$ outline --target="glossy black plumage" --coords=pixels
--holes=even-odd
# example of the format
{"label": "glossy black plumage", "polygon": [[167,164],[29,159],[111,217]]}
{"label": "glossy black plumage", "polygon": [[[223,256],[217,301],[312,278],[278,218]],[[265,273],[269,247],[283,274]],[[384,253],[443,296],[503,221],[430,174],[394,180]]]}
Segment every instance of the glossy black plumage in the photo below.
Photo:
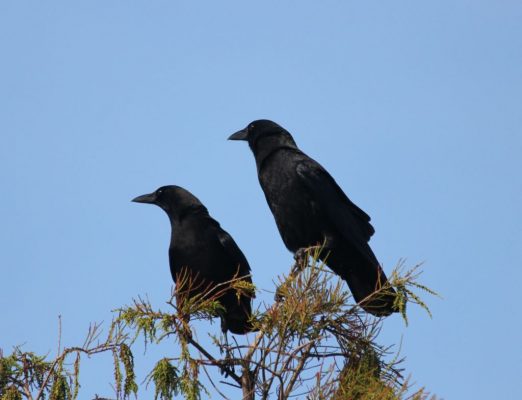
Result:
{"label": "glossy black plumage", "polygon": [[[176,284],[181,285],[176,281],[181,275],[185,267],[195,283],[189,295],[192,296],[210,288],[215,291],[224,289],[219,284],[238,278],[251,283],[250,272],[250,267],[244,255],[230,235],[220,227],[219,223],[210,216],[205,206],[194,196],[186,190],[178,186],[164,186],[152,193],[137,197],[132,201],[158,205],[166,212],[170,219],[172,230],[169,252],[169,259],[171,275]],[[251,313],[251,297],[243,293],[238,300],[235,290],[228,289],[218,299],[226,310],[222,316],[222,326],[224,331],[229,330],[233,333],[243,334],[253,330],[249,320]]]}
{"label": "glossy black plumage", "polygon": [[255,157],[259,181],[286,247],[294,253],[303,248],[325,244],[321,256],[329,267],[347,282],[355,299],[367,311],[375,315],[388,315],[397,310],[393,309],[394,294],[393,290],[370,298],[371,294],[386,283],[387,279],[368,243],[374,232],[369,216],[349,199],[331,176],[322,166],[299,149],[289,132],[274,122],[267,120],[259,120],[251,123],[244,129],[233,134],[229,139],[247,141]]}

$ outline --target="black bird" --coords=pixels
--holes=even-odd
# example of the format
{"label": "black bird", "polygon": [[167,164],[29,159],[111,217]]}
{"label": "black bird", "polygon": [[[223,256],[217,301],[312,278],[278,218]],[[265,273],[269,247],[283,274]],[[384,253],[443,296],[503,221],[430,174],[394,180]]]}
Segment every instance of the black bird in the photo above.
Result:
{"label": "black bird", "polygon": [[387,283],[387,279],[368,243],[374,232],[369,216],[349,199],[331,176],[322,166],[299,149],[290,133],[275,122],[268,120],[257,120],[230,136],[228,140],[240,140],[247,141],[255,157],[259,181],[275,220],[283,241],[287,248],[298,255],[300,250],[307,247],[324,245],[320,258],[336,273],[347,282],[355,299],[366,311],[378,316],[386,316],[396,311],[394,307],[395,291],[391,288],[372,294]]}
{"label": "black bird", "polygon": [[234,279],[242,280],[251,284],[250,267],[244,255],[231,236],[220,227],[219,223],[210,216],[206,207],[193,195],[188,191],[178,186],[164,186],[151,193],[136,197],[132,202],[154,204],[162,208],[167,214],[170,220],[172,229],[169,253],[169,259],[171,275],[179,290],[182,283],[178,281],[184,273],[192,282],[189,298],[207,291],[208,295],[216,296],[226,311],[221,315],[223,333],[228,330],[236,334],[245,334],[253,329],[249,320],[251,316],[251,301],[254,294],[247,290],[241,293],[238,299],[237,291],[223,284]]}

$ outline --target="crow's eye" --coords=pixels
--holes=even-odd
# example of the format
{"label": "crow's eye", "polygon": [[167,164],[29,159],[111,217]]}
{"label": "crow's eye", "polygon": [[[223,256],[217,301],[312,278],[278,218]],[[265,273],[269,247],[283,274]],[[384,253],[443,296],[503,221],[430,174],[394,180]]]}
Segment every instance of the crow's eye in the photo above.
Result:
{"label": "crow's eye", "polygon": [[253,130],[255,126],[252,124],[249,126],[249,130]]}
{"label": "crow's eye", "polygon": [[161,189],[157,190],[156,194],[157,192],[157,195],[160,195],[164,192],[162,191],[164,190]]}

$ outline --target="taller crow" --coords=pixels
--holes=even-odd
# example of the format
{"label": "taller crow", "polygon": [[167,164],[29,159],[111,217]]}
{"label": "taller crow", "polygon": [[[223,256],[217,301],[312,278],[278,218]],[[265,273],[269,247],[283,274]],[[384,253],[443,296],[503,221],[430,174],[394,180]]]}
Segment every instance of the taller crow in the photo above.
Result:
{"label": "taller crow", "polygon": [[244,255],[230,235],[220,227],[219,223],[210,216],[205,206],[193,195],[188,191],[178,186],[163,186],[152,193],[136,197],[133,202],[154,204],[162,208],[167,214],[170,220],[172,229],[169,253],[169,259],[171,275],[179,290],[180,282],[176,282],[182,275],[192,280],[189,292],[190,297],[200,294],[215,296],[226,310],[221,316],[223,332],[228,330],[236,334],[245,334],[253,329],[249,320],[251,316],[251,301],[254,293],[241,292],[239,299],[236,291],[225,284],[234,279],[242,280],[251,284],[250,267]]}
{"label": "taller crow", "polygon": [[386,285],[387,279],[368,243],[374,232],[369,216],[349,199],[331,176],[322,166],[299,149],[290,133],[275,122],[268,120],[257,120],[230,136],[228,140],[240,140],[247,141],[255,157],[259,181],[284,243],[289,250],[295,253],[306,247],[324,245],[320,257],[336,273],[347,282],[355,299],[366,311],[378,316],[386,316],[397,310],[393,307],[395,293],[392,287],[375,292]]}

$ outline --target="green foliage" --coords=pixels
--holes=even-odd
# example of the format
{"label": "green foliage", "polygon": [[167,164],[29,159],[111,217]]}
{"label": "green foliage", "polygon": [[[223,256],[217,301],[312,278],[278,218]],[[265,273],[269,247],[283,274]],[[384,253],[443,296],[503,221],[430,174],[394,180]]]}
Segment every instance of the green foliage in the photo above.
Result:
{"label": "green foliage", "polygon": [[168,400],[179,394],[180,390],[180,380],[177,369],[170,362],[168,358],[164,358],[158,362],[148,377],[148,382],[153,382],[155,386],[155,400],[159,399],[162,400]]}
{"label": "green foliage", "polygon": [[73,394],[72,398],[75,399],[78,397],[79,390],[80,386],[79,381],[80,366],[81,356],[79,352],[78,354],[77,352],[75,361],[73,365],[73,373],[74,381]]}
{"label": "green foliage", "polygon": [[6,358],[0,357],[0,393],[2,393],[5,389],[8,384],[9,378],[12,374],[11,370],[11,366],[8,358]]}
{"label": "green foliage", "polygon": [[391,285],[396,289],[397,293],[395,300],[394,305],[400,312],[407,326],[408,324],[408,320],[406,310],[407,303],[411,303],[419,305],[422,309],[426,311],[431,319],[432,315],[426,303],[413,290],[418,289],[430,295],[440,297],[438,293],[417,281],[422,272],[418,270],[422,264],[418,264],[404,273],[404,261],[400,260],[398,266],[393,271],[390,278]]}
{"label": "green foliage", "polygon": [[[117,398],[128,398],[132,393],[136,395],[138,391],[138,386],[135,381],[134,362],[134,358],[129,346],[123,342],[118,347],[113,349],[114,371],[114,376]],[[124,375],[123,375],[120,363],[123,367]]]}
{"label": "green foliage", "polygon": [[[68,400],[78,398],[79,388],[80,354],[94,355],[105,352],[117,352],[128,341],[128,337],[122,330],[121,324],[113,323],[106,340],[102,342],[99,341],[100,332],[99,325],[91,325],[83,345],[79,347],[72,347],[61,350],[57,356],[49,361],[47,357],[39,356],[31,352],[24,352],[20,347],[15,347],[11,355],[4,357],[0,349],[0,400],[4,399],[29,398],[35,400],[49,399],[54,400]],[[132,364],[127,363],[126,371],[130,371]],[[74,356],[74,362],[68,361]],[[128,360],[129,354],[124,355]],[[131,376],[135,377],[133,371]]]}
{"label": "green foliage", "polygon": [[[179,286],[168,302],[168,312],[154,308],[148,300],[139,297],[129,306],[119,308],[104,340],[100,340],[101,332],[99,325],[92,325],[83,346],[64,348],[53,360],[17,348],[6,358],[0,351],[0,400],[16,400],[29,397],[35,400],[70,400],[79,398],[81,354],[90,356],[107,352],[112,353],[114,370],[113,383],[116,399],[122,400],[138,394],[132,349],[138,337],[142,337],[146,347],[175,339],[179,346],[170,347],[175,352],[159,360],[146,378],[147,384],[154,383],[155,399],[167,400],[179,395],[188,400],[195,400],[221,394],[208,369],[223,372],[222,382],[239,388],[245,400],[253,399],[255,394],[262,399],[286,399],[297,396],[309,399],[400,400],[423,400],[429,397],[423,389],[412,392],[399,367],[401,360],[389,348],[379,345],[377,340],[383,321],[368,315],[356,304],[343,282],[318,260],[318,250],[308,252],[310,262],[295,268],[289,275],[279,277],[277,295],[280,300],[255,312],[252,322],[257,333],[230,344],[223,335],[213,336],[213,349],[206,349],[197,342],[188,320],[211,320],[225,311],[219,301],[220,295],[231,289],[239,296],[255,292],[255,286],[238,279],[210,288],[202,294],[190,295],[197,280],[187,275],[178,276]],[[420,274],[417,266],[406,272],[401,262],[391,275],[390,286],[381,288],[375,294],[394,288],[397,292],[395,303],[407,324],[406,306],[410,304],[417,304],[431,315],[426,304],[416,292],[420,291],[433,295],[437,294],[417,281]],[[202,381],[203,374],[209,378]]]}
{"label": "green foliage", "polygon": [[122,379],[123,381],[120,365],[117,349],[113,349],[112,353],[113,355],[114,377],[115,386],[116,392],[118,399],[121,395],[122,391]]}
{"label": "green foliage", "polygon": [[126,377],[125,375],[124,390],[124,397],[128,397],[132,393],[137,394],[138,386],[135,381],[134,364],[134,358],[132,352],[127,344],[121,344],[119,348],[120,350],[119,357],[124,366]]}
{"label": "green foliage", "polygon": [[242,296],[255,297],[256,288],[254,284],[243,279],[235,279],[230,283],[230,287],[235,291],[238,302]]}
{"label": "green foliage", "polygon": [[382,378],[381,361],[379,356],[369,343],[356,343],[352,350],[349,358],[345,364],[339,375],[338,387],[335,393],[332,397],[332,400],[350,399],[357,400],[368,400],[372,399],[393,400],[401,399],[401,388]]}
{"label": "green foliage", "polygon": [[[134,307],[126,307],[116,310],[119,314],[116,321],[122,322],[134,328],[134,336],[132,340],[132,344],[140,335],[143,335],[145,346],[149,343],[156,340],[156,334],[157,330],[156,325],[156,318],[158,314],[153,312],[152,307],[148,301],[140,298],[138,300],[134,300]],[[164,326],[168,329],[169,324],[168,323]]]}
{"label": "green foliage", "polygon": [[3,387],[0,393],[3,393],[1,397],[0,396],[0,400],[22,400],[22,394],[17,390],[15,386],[10,386],[8,387]]}
{"label": "green foliage", "polygon": [[52,386],[50,391],[49,400],[70,400],[72,397],[71,389],[69,385],[65,376],[58,372],[54,377]]}
{"label": "green foliage", "polygon": [[25,393],[19,382],[23,382],[26,390],[35,390],[45,384],[46,373],[52,365],[45,361],[45,357],[39,356],[31,352],[24,352],[17,346],[11,355],[4,357],[0,350],[0,399],[9,398],[15,398],[15,391],[21,396]]}

